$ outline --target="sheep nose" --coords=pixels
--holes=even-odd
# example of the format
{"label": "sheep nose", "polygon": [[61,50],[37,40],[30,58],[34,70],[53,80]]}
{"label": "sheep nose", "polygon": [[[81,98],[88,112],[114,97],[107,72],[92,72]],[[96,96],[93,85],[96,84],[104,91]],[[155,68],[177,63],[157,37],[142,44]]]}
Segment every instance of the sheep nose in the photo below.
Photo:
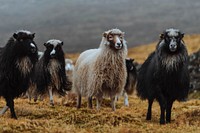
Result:
{"label": "sheep nose", "polygon": [[115,48],[119,50],[120,49],[122,48],[122,43],[116,43],[115,46]]}
{"label": "sheep nose", "polygon": [[38,50],[35,48],[31,48],[31,52],[34,53]]}
{"label": "sheep nose", "polygon": [[175,43],[170,43],[169,47],[170,51],[174,52],[174,50],[175,52],[177,48],[177,44]]}
{"label": "sheep nose", "polygon": [[123,43],[118,43],[116,44],[118,49],[121,49],[123,45],[121,44]]}
{"label": "sheep nose", "polygon": [[122,44],[121,43],[117,43],[117,46],[121,46]]}
{"label": "sheep nose", "polygon": [[53,49],[50,53],[50,55],[55,55],[56,51]]}

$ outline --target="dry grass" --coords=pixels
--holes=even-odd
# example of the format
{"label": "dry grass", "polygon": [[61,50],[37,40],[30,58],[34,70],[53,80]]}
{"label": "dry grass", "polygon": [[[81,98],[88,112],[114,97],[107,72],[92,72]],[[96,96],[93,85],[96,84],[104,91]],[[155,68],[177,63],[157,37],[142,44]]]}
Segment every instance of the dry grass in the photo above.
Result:
{"label": "dry grass", "polygon": [[[135,96],[130,96],[130,107],[123,106],[123,99],[121,98],[117,103],[117,111],[112,113],[109,103],[108,99],[104,100],[103,105],[100,111],[93,109],[88,109],[85,99],[83,102],[83,107],[78,110],[75,107],[75,102],[71,101],[66,103],[64,98],[56,98],[56,103],[55,107],[51,107],[48,103],[48,99],[35,103],[29,103],[27,99],[15,99],[16,107],[16,112],[18,116],[18,120],[10,119],[10,113],[8,110],[5,115],[1,116],[0,123],[0,132],[68,132],[73,133],[77,132],[81,133],[96,132],[106,132],[115,133],[117,132],[122,133],[145,132],[198,132],[200,129],[200,109],[199,111],[200,101],[198,100],[191,100],[187,102],[181,103],[175,102],[172,113],[172,123],[164,125],[159,125],[159,105],[155,102],[153,109],[153,116],[152,121],[146,121],[145,118],[147,105],[147,101],[142,101]],[[2,108],[5,103],[1,98],[0,103],[0,108]]]}
{"label": "dry grass", "polygon": [[[10,113],[8,110],[4,116],[0,116],[0,132],[10,133],[11,132],[36,132],[34,133],[43,132],[51,132],[86,133],[99,132],[106,133],[104,132],[115,133],[129,133],[156,132],[160,133],[164,132],[169,133],[174,132],[172,133],[187,132],[194,133],[200,131],[200,100],[190,100],[186,102],[181,103],[175,102],[172,113],[172,123],[160,126],[159,121],[159,116],[160,112],[159,107],[156,101],[153,107],[153,116],[152,121],[147,121],[145,120],[147,105],[147,101],[142,101],[135,96],[133,94],[130,98],[130,107],[124,107],[122,97],[117,103],[117,111],[112,113],[108,99],[104,100],[103,105],[100,111],[93,109],[88,109],[87,104],[85,100],[83,100],[83,104],[81,109],[77,110],[75,107],[76,102],[72,100],[68,100],[65,98],[60,98],[56,97],[55,100],[56,102],[55,107],[50,107],[48,99],[36,103],[30,102],[26,99],[19,99],[21,98],[15,100],[15,109],[18,116],[18,120],[10,119]],[[146,46],[136,47],[129,50],[129,57],[135,58],[139,63],[143,62],[150,52],[152,52],[155,48],[155,44],[151,44]],[[200,36],[196,35],[186,36],[185,39],[189,52],[190,53],[197,51],[200,47]],[[65,56],[67,56],[75,61],[79,54],[70,54]],[[4,99],[0,99],[0,110],[5,104]]]}

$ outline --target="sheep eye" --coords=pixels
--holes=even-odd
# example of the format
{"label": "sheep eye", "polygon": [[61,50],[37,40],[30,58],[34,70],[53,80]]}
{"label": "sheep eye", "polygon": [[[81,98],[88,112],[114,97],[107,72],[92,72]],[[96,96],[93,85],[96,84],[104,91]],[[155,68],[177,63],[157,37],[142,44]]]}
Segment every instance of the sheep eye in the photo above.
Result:
{"label": "sheep eye", "polygon": [[54,46],[50,45],[46,48],[51,49],[53,49],[53,47]]}
{"label": "sheep eye", "polygon": [[174,38],[177,40],[180,40],[180,37],[178,36]]}
{"label": "sheep eye", "polygon": [[113,37],[111,36],[108,37],[109,40],[113,40]]}
{"label": "sheep eye", "polygon": [[119,36],[120,40],[124,39],[123,38],[123,36]]}
{"label": "sheep eye", "polygon": [[165,38],[166,41],[169,41],[170,39],[167,35]]}
{"label": "sheep eye", "polygon": [[58,45],[56,48],[58,50],[62,49],[60,48],[62,47]]}

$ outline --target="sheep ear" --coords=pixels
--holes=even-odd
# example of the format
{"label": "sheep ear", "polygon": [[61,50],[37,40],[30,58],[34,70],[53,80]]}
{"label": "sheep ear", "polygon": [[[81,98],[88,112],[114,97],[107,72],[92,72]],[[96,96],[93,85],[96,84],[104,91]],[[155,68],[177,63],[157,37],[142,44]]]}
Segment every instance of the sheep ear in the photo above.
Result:
{"label": "sheep ear", "polygon": [[61,46],[63,46],[64,42],[63,44],[63,40],[61,43]]}
{"label": "sheep ear", "polygon": [[160,34],[160,39],[164,39],[164,34],[162,34],[164,33]]}
{"label": "sheep ear", "polygon": [[131,57],[130,61],[134,62],[135,59],[132,59]]}
{"label": "sheep ear", "polygon": [[107,33],[105,32],[103,33],[103,37],[107,38],[105,37],[107,37]]}
{"label": "sheep ear", "polygon": [[14,33],[13,36],[16,40],[18,38],[18,34]]}
{"label": "sheep ear", "polygon": [[181,35],[181,40],[184,36],[184,33],[181,33],[180,37]]}
{"label": "sheep ear", "polygon": [[47,43],[44,43],[45,48],[47,45]]}
{"label": "sheep ear", "polygon": [[35,33],[33,33],[32,36],[33,39],[35,37]]}

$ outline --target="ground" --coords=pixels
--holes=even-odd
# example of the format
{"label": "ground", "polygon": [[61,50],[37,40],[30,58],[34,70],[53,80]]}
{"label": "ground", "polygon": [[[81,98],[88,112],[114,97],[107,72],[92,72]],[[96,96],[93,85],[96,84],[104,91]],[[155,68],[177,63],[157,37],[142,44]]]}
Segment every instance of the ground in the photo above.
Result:
{"label": "ground", "polygon": [[[10,118],[10,112],[8,111],[2,116],[0,116],[0,132],[54,132],[87,133],[98,132],[103,133],[107,132],[111,133],[115,133],[156,132],[167,132],[171,133],[186,132],[194,133],[200,131],[200,100],[196,100],[192,99],[186,102],[175,102],[172,111],[172,121],[170,124],[162,125],[159,124],[159,117],[160,111],[158,103],[154,102],[152,113],[152,121],[146,121],[145,119],[147,108],[147,101],[143,101],[134,95],[129,98],[130,102],[130,106],[126,108],[123,104],[123,98],[120,98],[117,104],[117,109],[114,113],[111,109],[109,102],[111,101],[109,99],[105,99],[102,107],[100,111],[98,111],[94,108],[95,109],[88,109],[87,104],[85,100],[83,100],[83,104],[81,109],[76,109],[75,105],[75,101],[66,100],[66,98],[56,98],[56,103],[54,107],[50,106],[47,98],[42,101],[35,102],[29,102],[28,99],[23,99],[19,98],[15,100],[15,109],[19,120],[14,120]],[[4,100],[0,98],[0,108],[2,108],[5,104]],[[95,104],[95,98],[94,100],[94,106]]]}

